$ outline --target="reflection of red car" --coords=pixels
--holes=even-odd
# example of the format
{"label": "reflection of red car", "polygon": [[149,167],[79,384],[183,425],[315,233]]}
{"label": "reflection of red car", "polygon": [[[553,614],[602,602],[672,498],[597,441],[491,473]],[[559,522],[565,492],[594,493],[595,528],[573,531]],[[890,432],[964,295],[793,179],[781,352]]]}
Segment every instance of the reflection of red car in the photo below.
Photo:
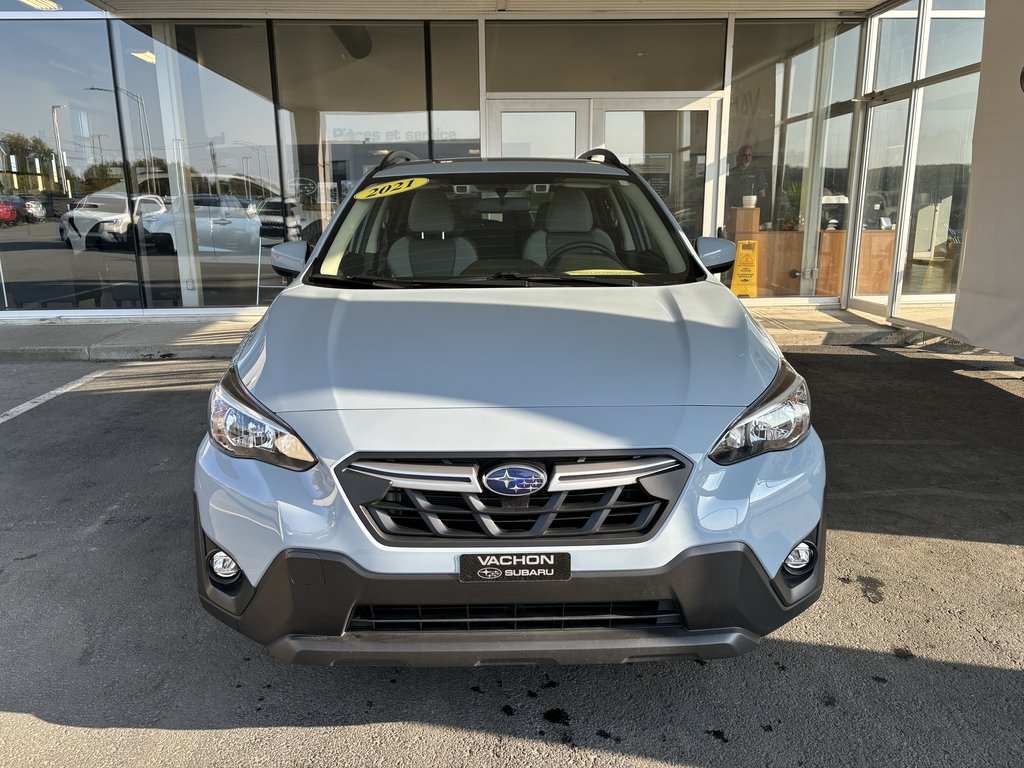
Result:
{"label": "reflection of red car", "polygon": [[6,201],[0,200],[0,223],[10,226],[17,224],[18,214],[16,207],[12,204]]}

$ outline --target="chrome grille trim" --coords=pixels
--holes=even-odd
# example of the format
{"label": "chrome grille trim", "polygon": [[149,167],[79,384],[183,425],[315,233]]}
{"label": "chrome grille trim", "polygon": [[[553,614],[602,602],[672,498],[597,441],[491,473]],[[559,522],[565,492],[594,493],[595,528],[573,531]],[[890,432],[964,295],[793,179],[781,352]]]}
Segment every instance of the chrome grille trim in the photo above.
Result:
{"label": "chrome grille trim", "polygon": [[415,490],[478,494],[482,492],[479,480],[479,469],[476,465],[466,466],[439,464],[422,464],[364,461],[360,461],[350,465],[350,469],[389,481],[392,487]]}
{"label": "chrome grille trim", "polygon": [[616,461],[555,465],[547,491],[565,491],[591,489],[633,484],[641,477],[677,468],[682,465],[677,460],[666,457],[645,458]]}
{"label": "chrome grille trim", "polygon": [[[360,461],[351,465],[350,469],[390,481],[393,487],[421,491],[442,491],[477,494],[483,492],[479,480],[479,466],[473,466],[426,463],[422,464]],[[644,476],[677,468],[682,465],[677,460],[665,457],[646,458],[601,462],[590,462],[555,465],[546,490],[551,492],[594,489],[630,485]]]}

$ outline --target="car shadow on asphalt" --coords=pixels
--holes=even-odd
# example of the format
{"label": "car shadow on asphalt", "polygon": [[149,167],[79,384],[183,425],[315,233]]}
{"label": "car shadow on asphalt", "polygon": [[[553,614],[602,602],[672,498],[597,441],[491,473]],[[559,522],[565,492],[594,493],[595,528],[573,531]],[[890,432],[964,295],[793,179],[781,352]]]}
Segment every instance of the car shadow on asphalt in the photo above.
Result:
{"label": "car shadow on asphalt", "polygon": [[1020,468],[1024,454],[1017,425],[1024,424],[1024,398],[958,371],[975,371],[968,362],[949,359],[908,359],[898,352],[879,347],[862,347],[833,353],[788,351],[787,356],[809,382],[812,395],[813,423],[825,446],[828,476],[827,505],[828,527],[856,531],[1024,545],[1024,475]]}

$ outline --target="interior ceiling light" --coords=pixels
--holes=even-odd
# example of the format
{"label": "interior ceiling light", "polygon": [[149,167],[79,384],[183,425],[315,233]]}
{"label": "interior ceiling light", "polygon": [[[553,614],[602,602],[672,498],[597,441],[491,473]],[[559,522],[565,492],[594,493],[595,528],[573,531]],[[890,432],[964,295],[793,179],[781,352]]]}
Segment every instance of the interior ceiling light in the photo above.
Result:
{"label": "interior ceiling light", "polygon": [[132,51],[131,55],[143,61],[154,65],[156,61],[156,56],[154,52],[146,50],[140,51]]}
{"label": "interior ceiling light", "polygon": [[36,10],[49,11],[56,11],[63,10],[61,6],[51,0],[19,0],[24,4]]}

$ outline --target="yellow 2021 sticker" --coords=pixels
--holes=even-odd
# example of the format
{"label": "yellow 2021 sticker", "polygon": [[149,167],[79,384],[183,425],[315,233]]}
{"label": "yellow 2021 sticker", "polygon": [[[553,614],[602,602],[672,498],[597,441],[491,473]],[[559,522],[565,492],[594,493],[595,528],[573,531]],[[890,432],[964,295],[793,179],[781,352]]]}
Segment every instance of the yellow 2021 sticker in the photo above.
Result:
{"label": "yellow 2021 sticker", "polygon": [[362,190],[355,195],[356,200],[374,199],[386,196],[402,193],[416,189],[428,183],[430,179],[419,177],[421,178],[410,178],[397,180],[374,185],[366,188]]}

